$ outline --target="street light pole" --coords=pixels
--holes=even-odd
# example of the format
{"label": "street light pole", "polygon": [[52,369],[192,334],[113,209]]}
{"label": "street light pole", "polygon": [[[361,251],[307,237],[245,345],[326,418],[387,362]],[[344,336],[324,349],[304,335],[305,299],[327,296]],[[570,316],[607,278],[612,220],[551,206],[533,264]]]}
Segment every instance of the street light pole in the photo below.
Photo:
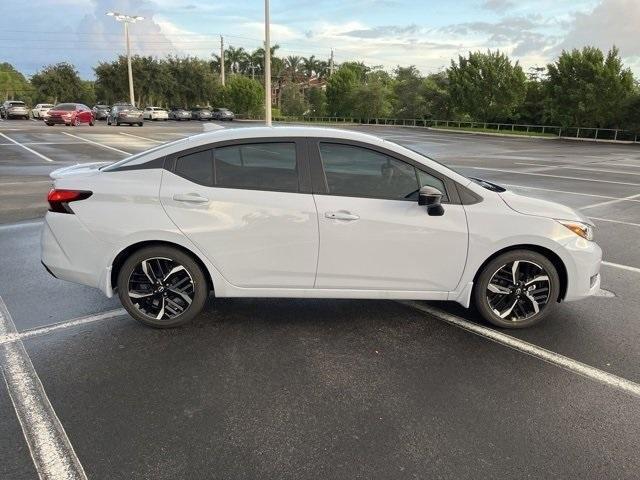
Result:
{"label": "street light pole", "polygon": [[134,90],[133,85],[132,66],[131,59],[130,50],[129,27],[128,29],[129,22],[124,22],[124,26],[126,46],[127,59],[128,73],[128,78],[130,99],[131,105],[135,106]]}
{"label": "street light pole", "polygon": [[265,80],[265,123],[268,127],[272,125],[271,98],[271,76],[270,41],[270,23],[269,4],[269,0],[265,0],[265,43],[264,47],[265,53],[264,68]]}
{"label": "street light pole", "polygon": [[133,83],[132,67],[130,49],[129,24],[131,24],[144,19],[144,17],[138,16],[132,16],[110,11],[105,14],[108,16],[114,17],[117,21],[124,23],[124,29],[126,49],[128,73],[128,77],[130,100],[131,104],[135,106],[134,90]]}

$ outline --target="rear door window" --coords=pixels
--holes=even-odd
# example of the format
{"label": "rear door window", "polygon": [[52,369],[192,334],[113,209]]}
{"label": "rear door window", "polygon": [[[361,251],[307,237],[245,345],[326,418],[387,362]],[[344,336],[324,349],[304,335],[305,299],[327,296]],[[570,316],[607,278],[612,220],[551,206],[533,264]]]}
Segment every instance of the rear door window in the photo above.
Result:
{"label": "rear door window", "polygon": [[215,185],[221,187],[299,192],[299,187],[295,143],[281,142],[267,143],[244,144],[215,148],[214,153],[215,175]]}
{"label": "rear door window", "polygon": [[176,174],[195,183],[207,186],[213,186],[213,177],[212,151],[211,149],[185,155],[177,158],[175,169]]}

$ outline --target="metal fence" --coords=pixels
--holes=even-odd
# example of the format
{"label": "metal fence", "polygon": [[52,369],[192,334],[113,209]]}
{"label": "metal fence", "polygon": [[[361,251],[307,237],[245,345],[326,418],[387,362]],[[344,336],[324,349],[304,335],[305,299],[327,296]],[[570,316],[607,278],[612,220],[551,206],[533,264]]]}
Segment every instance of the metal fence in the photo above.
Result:
{"label": "metal fence", "polygon": [[348,117],[280,116],[274,116],[272,121],[281,122],[340,124],[378,125],[389,126],[453,129],[467,131],[509,134],[527,136],[537,136],[579,139],[597,141],[611,141],[640,143],[640,133],[621,129],[590,128],[580,127],[566,127],[547,125],[537,125],[445,120],[429,119],[370,118]]}

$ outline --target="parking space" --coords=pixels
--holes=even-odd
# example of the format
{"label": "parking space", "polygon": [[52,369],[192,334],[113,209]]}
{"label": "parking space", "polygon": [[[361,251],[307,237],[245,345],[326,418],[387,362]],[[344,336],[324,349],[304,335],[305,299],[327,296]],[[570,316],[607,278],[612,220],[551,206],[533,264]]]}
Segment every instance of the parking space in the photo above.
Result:
{"label": "parking space", "polygon": [[[515,478],[533,472],[544,478],[636,478],[640,467],[637,446],[640,423],[640,296],[640,147],[634,146],[454,134],[409,128],[347,127],[374,133],[424,153],[464,173],[507,185],[516,192],[570,205],[594,220],[606,263],[602,268],[602,296],[560,305],[554,316],[535,328],[507,333],[512,346],[447,321],[448,315],[485,328],[474,311],[434,301],[426,311],[392,301],[211,299],[206,311],[193,324],[169,332],[146,329],[120,313],[118,302],[92,289],[52,279],[39,264],[39,236],[50,170],[72,163],[113,160],[204,130],[201,122],[146,123],[144,127],[46,127],[39,122],[0,122],[0,157],[0,296],[18,333],[3,332],[0,321],[0,355],[7,346],[24,345],[25,355],[62,426],[71,449],[61,449],[60,455],[76,455],[89,479],[249,478]],[[0,478],[37,478],[29,453],[34,438],[24,437],[13,406],[21,390],[10,380],[0,385]],[[550,362],[537,347],[564,360]],[[237,121],[223,127],[242,128],[252,124]]]}

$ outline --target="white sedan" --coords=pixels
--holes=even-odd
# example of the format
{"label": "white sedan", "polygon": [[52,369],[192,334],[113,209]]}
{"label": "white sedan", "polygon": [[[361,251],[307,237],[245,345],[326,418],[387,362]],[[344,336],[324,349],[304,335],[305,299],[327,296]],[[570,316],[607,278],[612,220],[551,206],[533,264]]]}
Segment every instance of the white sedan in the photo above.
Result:
{"label": "white sedan", "polygon": [[32,116],[35,120],[35,118],[41,119],[45,119],[48,117],[48,113],[54,106],[53,104],[49,104],[41,103],[42,104],[37,104],[32,110]]}
{"label": "white sedan", "polygon": [[168,120],[168,111],[159,107],[146,107],[143,112],[143,118],[150,120],[161,120],[165,121]]}
{"label": "white sedan", "polygon": [[258,128],[213,131],[173,142],[110,164],[101,163],[70,166],[53,172],[54,188],[49,195],[50,210],[46,215],[42,235],[42,262],[51,274],[59,278],[98,288],[109,298],[116,292],[132,317],[153,327],[173,327],[191,320],[200,312],[211,292],[217,297],[277,297],[450,300],[467,307],[473,302],[486,320],[500,327],[522,328],[540,322],[561,301],[582,299],[599,291],[601,250],[593,240],[593,224],[573,209],[551,202],[521,196],[487,182],[469,179],[418,153],[380,138],[350,131],[306,127]]}

